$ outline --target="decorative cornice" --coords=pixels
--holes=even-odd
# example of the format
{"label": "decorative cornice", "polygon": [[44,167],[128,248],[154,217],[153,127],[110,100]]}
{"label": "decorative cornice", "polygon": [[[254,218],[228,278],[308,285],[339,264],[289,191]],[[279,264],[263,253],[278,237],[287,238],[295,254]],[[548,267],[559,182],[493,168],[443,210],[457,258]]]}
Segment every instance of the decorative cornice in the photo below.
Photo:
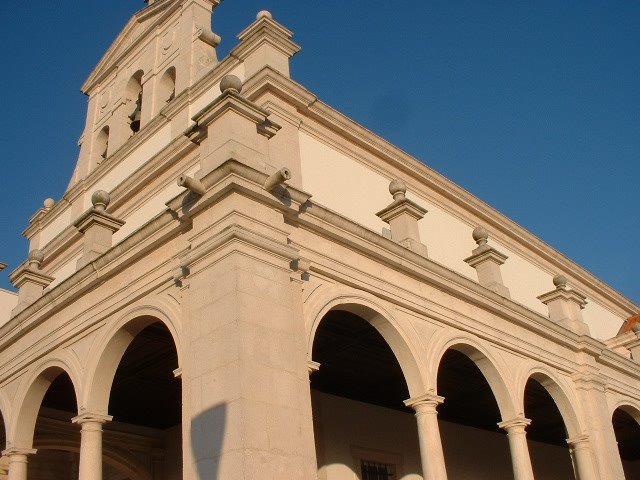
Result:
{"label": "decorative cornice", "polygon": [[[494,247],[484,246],[487,248],[483,248],[478,252],[468,257],[463,260],[472,267],[474,267],[486,261],[490,261],[499,265],[504,264],[508,257],[495,249]],[[481,249],[474,249],[474,252]]]}
{"label": "decorative cornice", "polygon": [[293,36],[293,32],[289,30],[279,23],[273,20],[267,12],[261,12],[256,20],[237,36],[241,43],[233,48],[230,55],[243,60],[253,51],[263,43],[268,43],[288,57],[291,57],[301,50],[300,46],[291,40]]}
{"label": "decorative cornice", "polygon": [[405,213],[418,220],[422,219],[428,210],[419,205],[411,200],[406,198],[404,198],[393,201],[390,205],[375,214],[382,220],[387,223],[391,220]]}
{"label": "decorative cornice", "polygon": [[76,220],[73,224],[74,227],[78,229],[81,233],[85,233],[90,228],[95,225],[101,226],[115,233],[117,231],[126,223],[114,216],[103,211],[98,211],[95,207],[89,209]]}
{"label": "decorative cornice", "polygon": [[546,305],[555,300],[561,299],[573,302],[577,304],[583,309],[586,305],[586,296],[574,290],[560,288],[539,296],[536,298]]}

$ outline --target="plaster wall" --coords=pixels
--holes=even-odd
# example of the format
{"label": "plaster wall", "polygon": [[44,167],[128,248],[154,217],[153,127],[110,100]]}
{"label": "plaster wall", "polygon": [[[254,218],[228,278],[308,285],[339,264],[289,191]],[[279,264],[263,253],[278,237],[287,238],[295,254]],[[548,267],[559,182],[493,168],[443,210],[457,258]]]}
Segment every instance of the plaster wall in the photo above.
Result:
{"label": "plaster wall", "polygon": [[71,207],[67,206],[60,214],[41,230],[40,237],[39,248],[41,249],[71,224]]}
{"label": "plaster wall", "polygon": [[[168,124],[161,128],[151,137],[128,156],[128,158],[104,176],[91,187],[91,191],[100,190],[105,190],[109,192],[129,177],[145,163],[159,152],[171,142],[171,126]],[[86,210],[90,205],[90,194],[86,197],[83,210]]]}
{"label": "plaster wall", "polygon": [[[389,178],[373,170],[304,132],[300,132],[300,146],[303,189],[311,193],[313,201],[339,213],[378,233],[389,226],[374,214],[390,204],[392,199],[388,191]],[[422,242],[428,246],[429,258],[473,280],[478,280],[475,270],[464,262],[476,246],[471,236],[474,226],[412,192],[408,191],[406,196],[429,210],[418,224]],[[547,307],[538,300],[538,296],[553,289],[552,277],[556,272],[546,271],[504,246],[497,240],[490,238],[490,243],[509,257],[501,269],[504,282],[513,300],[544,316],[548,315]],[[584,318],[590,328],[592,337],[603,340],[615,336],[624,320],[589,298],[583,313]]]}
{"label": "plaster wall", "polygon": [[[360,478],[360,460],[364,459],[386,463],[396,463],[398,480],[417,480],[422,478],[415,417],[411,414],[355,401],[312,390],[315,438],[318,455],[319,480],[356,480]],[[510,453],[506,435],[452,423],[440,421],[439,425],[444,451],[448,477],[457,480],[504,480],[513,478]],[[551,445],[529,441],[529,448],[537,478],[548,480],[565,480],[573,477],[568,449]]]}
{"label": "plaster wall", "polygon": [[17,294],[0,288],[0,325],[4,324],[9,320],[11,311],[17,304],[18,298]]}
{"label": "plaster wall", "polygon": [[82,252],[73,257],[66,263],[51,273],[51,276],[54,277],[54,281],[49,285],[49,289],[54,287],[75,273],[76,269],[77,262],[82,255]]}

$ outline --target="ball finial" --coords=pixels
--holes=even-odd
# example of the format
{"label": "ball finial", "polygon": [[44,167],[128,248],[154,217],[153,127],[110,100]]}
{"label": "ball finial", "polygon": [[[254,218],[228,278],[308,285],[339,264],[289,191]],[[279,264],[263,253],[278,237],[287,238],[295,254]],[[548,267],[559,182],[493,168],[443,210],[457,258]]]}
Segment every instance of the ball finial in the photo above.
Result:
{"label": "ball finial", "polygon": [[488,231],[483,227],[479,226],[474,229],[472,233],[472,237],[477,244],[479,245],[483,245],[487,244],[488,239],[489,235]]}
{"label": "ball finial", "polygon": [[44,254],[41,250],[37,249],[33,249],[35,250],[30,251],[28,257],[28,262],[30,267],[34,267],[39,268],[41,264],[44,259]]}
{"label": "ball finial", "polygon": [[563,275],[559,274],[554,277],[553,280],[554,285],[559,289],[565,289],[567,285],[567,278]]}
{"label": "ball finial", "polygon": [[224,93],[229,90],[234,91],[237,93],[240,93],[242,89],[242,81],[237,76],[229,74],[231,75],[226,75],[221,79],[220,86],[221,91]]}
{"label": "ball finial", "polygon": [[99,211],[104,211],[110,202],[110,195],[107,191],[101,190],[97,190],[92,194],[91,201],[95,209]]}
{"label": "ball finial", "polygon": [[389,191],[393,197],[394,200],[398,200],[404,198],[407,189],[406,184],[401,179],[395,179],[390,182]]}
{"label": "ball finial", "polygon": [[638,333],[640,333],[640,323],[634,323],[631,327],[631,331],[637,334]]}
{"label": "ball finial", "polygon": [[43,203],[45,210],[49,210],[55,205],[55,201],[51,198],[46,198]]}
{"label": "ball finial", "polygon": [[257,20],[264,18],[272,19],[273,18],[271,13],[269,11],[265,10],[260,10],[262,11],[259,11],[256,17]]}

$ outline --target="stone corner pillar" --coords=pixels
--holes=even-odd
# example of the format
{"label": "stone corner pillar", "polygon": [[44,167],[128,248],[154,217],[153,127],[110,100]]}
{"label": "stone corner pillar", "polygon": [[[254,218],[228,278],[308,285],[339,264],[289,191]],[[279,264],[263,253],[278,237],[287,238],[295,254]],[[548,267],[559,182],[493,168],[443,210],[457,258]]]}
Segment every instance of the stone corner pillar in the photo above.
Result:
{"label": "stone corner pillar", "polygon": [[90,263],[111,248],[113,234],[123,226],[125,222],[107,213],[106,208],[110,202],[110,196],[108,192],[101,190],[94,192],[91,198],[93,206],[79,218],[74,222],[74,226],[84,235],[82,256],[78,260],[76,268],[79,269]]}
{"label": "stone corner pillar", "polygon": [[428,393],[423,395],[409,399],[404,402],[406,406],[411,407],[415,412],[418,428],[419,443],[424,480],[447,480],[445,463],[437,416],[437,407],[444,402],[444,398],[433,393]]}
{"label": "stone corner pillar", "polygon": [[530,425],[531,420],[519,415],[518,417],[498,423],[498,427],[506,431],[508,438],[514,475],[514,480],[534,480],[532,466],[526,438],[526,428]]}
{"label": "stone corner pillar", "polygon": [[27,480],[27,468],[28,456],[34,454],[38,451],[34,449],[16,448],[9,448],[3,451],[2,450],[2,455],[8,458],[9,462],[8,480]]}
{"label": "stone corner pillar", "polygon": [[77,424],[81,426],[80,456],[79,465],[79,480],[102,480],[102,441],[103,425],[112,420],[111,416],[85,412],[72,419],[72,423]]}
{"label": "stone corner pillar", "polygon": [[396,179],[391,182],[389,186],[389,191],[393,197],[393,202],[384,209],[376,213],[379,218],[390,225],[391,235],[392,240],[417,253],[425,257],[428,256],[427,246],[421,242],[418,225],[418,221],[423,218],[428,211],[414,202],[406,198],[405,194],[407,189],[406,185],[402,180]]}
{"label": "stone corner pillar", "polygon": [[472,235],[478,246],[472,251],[472,255],[464,260],[467,264],[476,269],[479,283],[487,288],[504,297],[510,298],[510,294],[509,290],[504,284],[501,273],[500,266],[506,262],[507,256],[487,244],[489,235],[486,229],[482,227],[478,227],[473,230]]}
{"label": "stone corner pillar", "polygon": [[586,296],[574,290],[567,289],[567,279],[562,275],[557,275],[552,279],[556,289],[537,297],[542,302],[549,307],[549,318],[554,322],[566,328],[579,335],[589,335],[590,331],[588,326],[583,320],[581,311],[586,305]]}

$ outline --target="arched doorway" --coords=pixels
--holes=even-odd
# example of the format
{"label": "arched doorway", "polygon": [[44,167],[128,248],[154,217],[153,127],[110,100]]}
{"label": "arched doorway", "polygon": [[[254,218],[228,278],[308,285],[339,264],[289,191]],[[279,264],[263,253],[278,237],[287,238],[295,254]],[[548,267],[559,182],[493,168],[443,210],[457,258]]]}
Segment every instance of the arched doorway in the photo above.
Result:
{"label": "arched doorway", "polygon": [[336,309],[328,312],[317,326],[313,343],[312,359],[320,364],[319,370],[310,376],[314,426],[319,477],[328,480],[351,478],[363,480],[420,478],[421,472],[416,422],[412,411],[402,403],[411,396],[404,375],[396,356],[379,331],[360,315],[343,310]]}
{"label": "arched doorway", "polygon": [[631,407],[620,407],[615,410],[612,417],[612,421],[620,455],[624,470],[626,480],[640,480],[640,412]]}
{"label": "arched doorway", "polygon": [[512,479],[513,475],[510,450],[506,432],[497,426],[503,419],[494,392],[479,367],[468,355],[474,353],[476,357],[480,353],[469,347],[464,345],[446,350],[441,360],[438,371],[437,382],[438,395],[444,397],[444,403],[438,407],[438,418],[448,478],[471,478],[475,480]]}
{"label": "arched doorway", "polygon": [[542,478],[552,480],[576,479],[567,440],[569,436],[565,421],[547,386],[552,385],[551,381],[543,376],[529,378],[525,386],[524,399],[525,416],[532,421],[527,430],[527,438],[531,460],[535,478]]}

